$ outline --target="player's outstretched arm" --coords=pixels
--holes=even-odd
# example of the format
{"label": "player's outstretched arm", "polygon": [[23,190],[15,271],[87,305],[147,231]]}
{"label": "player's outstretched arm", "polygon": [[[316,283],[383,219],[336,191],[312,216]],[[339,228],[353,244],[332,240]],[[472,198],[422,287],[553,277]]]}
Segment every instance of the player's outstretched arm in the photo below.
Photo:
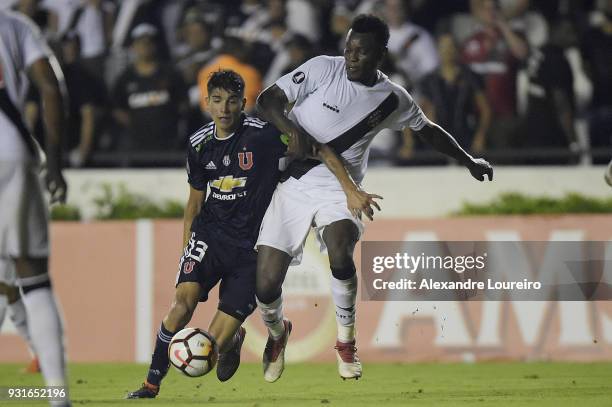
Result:
{"label": "player's outstretched arm", "polygon": [[315,142],[314,147],[316,154],[316,158],[322,161],[336,177],[340,183],[347,198],[347,206],[350,212],[357,218],[361,218],[361,214],[364,214],[368,219],[373,220],[374,208],[380,211],[381,209],[375,199],[383,199],[383,197],[375,194],[368,193],[359,188],[359,187],[350,176],[343,162],[333,149],[327,145]]}
{"label": "player's outstretched arm", "polygon": [[433,122],[429,122],[420,130],[415,133],[425,140],[435,149],[440,152],[453,158],[466,167],[474,178],[480,181],[484,181],[486,176],[490,182],[493,180],[493,169],[487,161],[481,158],[474,158],[463,149],[452,136],[439,126]]}
{"label": "player's outstretched arm", "polygon": [[[38,59],[30,65],[29,74],[30,78],[40,93],[43,107],[43,119],[45,126],[47,161],[47,170],[46,179],[47,187],[51,195],[51,202],[65,202],[67,191],[67,187],[61,171],[62,161],[62,137],[65,126],[63,95],[60,87],[63,80],[63,76],[56,61],[51,57]],[[53,67],[52,63],[57,66]]]}

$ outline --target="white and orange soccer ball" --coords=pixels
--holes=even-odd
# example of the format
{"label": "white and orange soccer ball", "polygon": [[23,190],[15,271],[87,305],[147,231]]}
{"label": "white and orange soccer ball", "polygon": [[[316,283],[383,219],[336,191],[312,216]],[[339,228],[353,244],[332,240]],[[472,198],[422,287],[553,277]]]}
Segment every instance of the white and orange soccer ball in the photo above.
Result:
{"label": "white and orange soccer ball", "polygon": [[207,332],[198,328],[188,327],[176,333],[171,340],[168,350],[170,363],[179,371],[189,377],[199,377],[204,375],[213,369],[217,361],[218,355],[218,349],[215,339]]}

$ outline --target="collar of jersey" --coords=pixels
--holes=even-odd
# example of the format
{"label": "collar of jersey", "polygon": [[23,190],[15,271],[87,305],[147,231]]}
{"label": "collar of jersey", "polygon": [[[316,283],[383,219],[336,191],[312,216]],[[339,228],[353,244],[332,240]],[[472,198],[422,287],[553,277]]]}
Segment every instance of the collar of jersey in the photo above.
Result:
{"label": "collar of jersey", "polygon": [[357,81],[350,81],[345,70],[344,73],[345,78],[355,86],[362,87],[367,89],[371,89],[376,87],[378,85],[383,82],[386,77],[384,73],[379,70],[377,70],[377,78],[374,84],[370,86],[369,86]]}
{"label": "collar of jersey", "polygon": [[244,121],[246,117],[246,116],[243,111],[240,117],[238,127],[235,132],[231,133],[231,134],[224,138],[221,138],[217,137],[216,125],[214,123],[213,126],[213,134],[215,139],[219,141],[224,141],[228,140],[233,137],[236,133],[238,133],[243,126]]}

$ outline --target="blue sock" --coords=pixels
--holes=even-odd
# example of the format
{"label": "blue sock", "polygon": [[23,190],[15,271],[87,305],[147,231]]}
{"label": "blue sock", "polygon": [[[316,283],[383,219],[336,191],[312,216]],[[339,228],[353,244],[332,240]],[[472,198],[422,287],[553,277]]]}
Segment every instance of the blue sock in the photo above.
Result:
{"label": "blue sock", "polygon": [[167,330],[162,323],[158,332],[154,352],[152,356],[152,360],[147,378],[147,383],[154,385],[159,386],[162,380],[165,376],[169,368],[170,364],[168,356],[168,350],[170,342],[175,333]]}

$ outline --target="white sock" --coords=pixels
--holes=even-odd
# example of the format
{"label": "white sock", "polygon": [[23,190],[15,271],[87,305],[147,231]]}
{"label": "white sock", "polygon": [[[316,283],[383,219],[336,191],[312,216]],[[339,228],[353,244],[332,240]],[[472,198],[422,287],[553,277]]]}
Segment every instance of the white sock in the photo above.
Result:
{"label": "white sock", "polygon": [[355,337],[355,316],[356,310],[355,308],[358,282],[356,275],[348,279],[342,281],[331,276],[331,282],[332,296],[335,304],[337,325],[338,329],[338,341],[345,343],[352,342]]}
{"label": "white sock", "polygon": [[54,296],[50,287],[43,287],[35,289],[24,294],[22,298],[26,308],[30,334],[33,345],[37,352],[41,369],[47,386],[63,386],[67,385],[66,374],[62,322]]}
{"label": "white sock", "polygon": [[284,326],[282,308],[282,295],[276,300],[269,304],[265,304],[257,300],[257,302],[263,321],[267,328],[269,333],[273,339],[279,339],[284,333],[285,328]]}
{"label": "white sock", "polygon": [[8,299],[6,295],[0,295],[0,328],[2,327],[4,320],[8,304]]}
{"label": "white sock", "polygon": [[18,332],[26,342],[29,348],[34,356],[35,352],[31,338],[28,328],[27,317],[25,306],[21,298],[15,302],[9,305],[9,315],[11,320],[15,326]]}

